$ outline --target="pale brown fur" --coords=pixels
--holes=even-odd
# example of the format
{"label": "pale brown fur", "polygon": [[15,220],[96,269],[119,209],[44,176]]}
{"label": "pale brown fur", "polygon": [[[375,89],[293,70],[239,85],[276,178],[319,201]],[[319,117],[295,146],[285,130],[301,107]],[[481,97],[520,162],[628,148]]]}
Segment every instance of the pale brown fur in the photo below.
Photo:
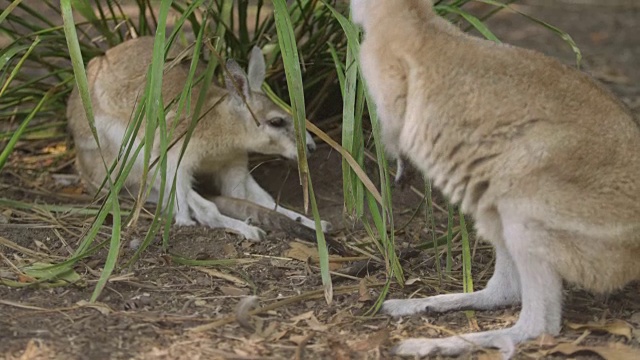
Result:
{"label": "pale brown fur", "polygon": [[[255,152],[278,155],[295,160],[297,155],[292,118],[259,90],[265,75],[264,60],[259,49],[253,48],[248,77],[235,62],[227,62],[226,89],[211,84],[198,122],[182,159],[178,165],[179,155],[183,145],[183,138],[177,141],[169,151],[165,202],[177,169],[175,222],[180,225],[191,225],[197,222],[212,227],[225,227],[235,230],[251,240],[261,239],[262,230],[244,223],[246,217],[236,220],[222,215],[212,202],[203,198],[193,190],[194,175],[207,174],[202,179],[213,182],[221,195],[244,199],[278,211],[292,219],[299,219],[305,226],[314,227],[314,222],[300,214],[276,205],[272,197],[259,186],[248,172],[248,152]],[[107,51],[105,55],[91,60],[86,68],[97,131],[104,159],[109,167],[118,157],[127,126],[132,120],[135,108],[144,91],[148,67],[151,63],[154,39],[148,36],[127,41]],[[78,170],[87,183],[95,189],[103,183],[106,173],[99,151],[91,131],[76,87],[69,98],[67,113],[69,124],[76,146]],[[174,46],[168,55],[168,65],[163,75],[162,98],[166,106],[179,97],[187,80],[189,68],[189,62],[171,62],[181,49]],[[187,112],[176,118],[177,100],[166,112],[167,128],[171,129],[175,121],[178,121],[172,141],[185,134],[190,124],[202,85],[197,85],[193,87]],[[142,155],[139,155],[124,185],[133,195],[137,195],[143,170]],[[157,201],[160,182],[159,176],[151,185],[151,201]],[[158,157],[160,136],[157,132],[151,159]],[[145,121],[136,135],[136,145],[143,140]],[[307,132],[307,146],[313,151],[315,144]],[[331,225],[323,221],[323,229],[327,230]],[[203,72],[201,66],[196,73],[196,77]]]}
{"label": "pale brown fur", "polygon": [[[351,0],[354,20],[363,26],[365,36],[360,55],[362,70],[378,109],[387,151],[394,157],[406,157],[454,202],[460,202],[463,210],[475,218],[478,235],[495,245],[498,256],[496,274],[484,292],[476,297],[457,295],[403,301],[389,300],[382,309],[394,315],[410,314],[427,309],[441,311],[463,308],[488,308],[517,302],[522,298],[523,310],[519,321],[511,332],[481,333],[468,338],[482,346],[496,345],[499,337],[506,337],[516,342],[539,335],[543,332],[558,333],[560,326],[560,278],[596,292],[610,292],[640,277],[640,164],[640,124],[622,103],[590,77],[540,53],[477,38],[466,34],[435,14],[428,0]],[[399,348],[399,353],[424,355],[436,352],[455,355],[470,348],[454,340],[421,340],[405,341]]]}

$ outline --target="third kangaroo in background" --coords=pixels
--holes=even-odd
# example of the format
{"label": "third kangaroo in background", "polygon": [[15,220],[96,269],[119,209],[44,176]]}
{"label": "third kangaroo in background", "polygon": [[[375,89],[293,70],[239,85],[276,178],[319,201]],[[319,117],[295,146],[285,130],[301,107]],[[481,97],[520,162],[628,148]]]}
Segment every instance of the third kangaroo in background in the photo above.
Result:
{"label": "third kangaroo in background", "polygon": [[[168,152],[167,184],[164,199],[168,202],[172,181],[176,182],[175,220],[177,225],[190,225],[198,223],[215,228],[220,227],[232,229],[251,240],[260,240],[264,232],[259,228],[246,223],[249,213],[245,216],[237,209],[219,209],[215,202],[207,199],[194,190],[195,179],[212,183],[221,196],[246,200],[278,212],[311,228],[315,228],[314,221],[300,214],[277,205],[272,197],[258,185],[248,170],[248,154],[252,152],[277,155],[293,160],[297,158],[296,145],[292,118],[268,98],[261,90],[265,75],[265,61],[259,48],[253,48],[249,62],[248,75],[232,60],[227,62],[225,76],[226,89],[213,84],[209,86],[201,118],[197,124],[182,159],[178,159],[184,142],[182,137]],[[127,41],[107,51],[105,55],[91,60],[87,68],[87,72],[97,131],[101,146],[102,154],[92,135],[77,88],[73,90],[68,103],[67,116],[76,147],[78,169],[83,179],[94,188],[99,187],[106,175],[101,155],[109,166],[118,160],[127,128],[146,83],[147,69],[151,63],[154,39],[149,36]],[[174,98],[179,97],[187,81],[189,69],[188,64],[178,63],[168,67],[163,76],[162,97],[167,107]],[[168,130],[178,121],[174,134],[183,134],[189,126],[202,85],[193,87],[189,111],[177,118],[175,103],[168,108],[166,119]],[[137,194],[143,171],[142,151],[124,185],[131,194]],[[149,185],[151,192],[150,201],[157,201],[160,182],[159,176]],[[246,208],[241,201],[220,201],[220,206]],[[316,148],[311,136],[306,133],[306,144],[310,151]],[[159,134],[152,152],[152,159],[159,155]],[[136,145],[143,139],[144,122],[136,137]],[[330,224],[322,221],[323,231],[330,229]],[[169,59],[177,55],[177,49],[170,50]],[[235,214],[236,218],[225,215],[230,213]]]}
{"label": "third kangaroo in background", "polygon": [[360,54],[362,72],[378,109],[386,148],[391,156],[407,158],[453,202],[461,203],[462,210],[475,218],[477,234],[495,247],[496,255],[495,271],[486,288],[474,293],[440,295],[422,299],[387,300],[381,310],[393,316],[467,309],[485,310],[522,303],[519,320],[510,328],[439,339],[411,339],[402,341],[395,351],[407,355],[455,355],[472,350],[474,346],[501,348],[507,358],[513,354],[515,344],[545,334],[557,335],[561,329],[562,296],[563,280],[596,292],[613,291],[640,277],[640,124],[621,102],[587,75],[536,52],[477,38],[466,34],[435,13],[430,0],[351,0],[353,20],[362,26],[365,35]]}

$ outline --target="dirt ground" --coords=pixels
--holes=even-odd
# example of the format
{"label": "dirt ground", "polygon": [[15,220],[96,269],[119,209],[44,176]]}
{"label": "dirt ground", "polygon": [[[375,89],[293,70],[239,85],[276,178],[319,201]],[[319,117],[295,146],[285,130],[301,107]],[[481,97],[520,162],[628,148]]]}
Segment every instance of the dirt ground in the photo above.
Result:
{"label": "dirt ground", "polygon": [[[323,298],[320,274],[313,260],[313,245],[280,232],[272,232],[262,243],[250,243],[223,231],[193,227],[171,229],[169,252],[164,252],[157,240],[134,266],[115,273],[96,304],[87,304],[104,263],[104,250],[80,262],[74,271],[83,278],[78,284],[45,288],[14,288],[0,285],[0,358],[14,359],[391,359],[389,348],[400,339],[418,336],[434,337],[510,326],[517,320],[518,307],[469,315],[462,312],[414,317],[395,320],[383,315],[364,316],[378,295],[385,279],[383,268],[371,266],[367,275],[344,276],[352,262],[334,262],[334,300],[329,306]],[[569,32],[584,53],[583,67],[617,93],[636,113],[640,113],[640,6],[635,1],[613,1],[594,6],[592,1],[526,0],[516,8]],[[639,285],[635,283],[608,297],[594,296],[577,289],[567,289],[563,331],[559,337],[539,339],[519,346],[516,358],[588,358],[625,359],[640,358],[640,316]],[[16,208],[0,201],[0,240],[5,239],[30,250],[11,249],[1,244],[0,278],[12,278],[11,265],[38,260],[45,263],[69,256],[91,219],[82,215]],[[7,171],[0,174],[0,197],[37,204],[84,203],[91,199],[75,185],[62,182],[72,170],[70,155],[57,155],[49,171],[42,172],[39,165],[55,151],[13,159]],[[340,157],[323,145],[310,161],[322,217],[333,222],[335,239],[367,248],[367,234],[343,219]],[[488,26],[505,42],[536,49],[570,63],[576,62],[570,48],[553,33],[513,13],[504,12],[490,20]],[[439,281],[433,250],[403,263],[410,285],[401,288],[393,284],[389,298],[420,297],[462,290],[461,263],[454,263],[452,274]],[[295,171],[282,162],[269,162],[256,168],[256,179],[285,203],[300,208],[301,194]],[[479,243],[474,256],[474,285],[481,289],[492,272],[493,255],[489,247]],[[404,224],[421,200],[410,189],[396,190],[394,202],[397,224]],[[429,237],[419,216],[398,233],[398,245],[424,243]],[[232,317],[239,301],[249,295],[258,295],[262,313],[235,321]],[[131,256],[149,221],[144,220],[124,235],[123,258]],[[232,261],[225,266],[182,266],[177,257]],[[437,210],[438,232],[446,227],[446,215]],[[493,352],[482,352],[473,356],[485,359],[497,356]]]}

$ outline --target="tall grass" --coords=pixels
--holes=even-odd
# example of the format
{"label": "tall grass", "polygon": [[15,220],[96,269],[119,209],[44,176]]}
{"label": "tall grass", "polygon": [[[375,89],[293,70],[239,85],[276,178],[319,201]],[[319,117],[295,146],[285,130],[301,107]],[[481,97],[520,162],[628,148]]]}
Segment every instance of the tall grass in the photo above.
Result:
{"label": "tall grass", "polygon": [[[192,45],[191,66],[188,80],[180,96],[171,102],[179,115],[186,110],[193,85],[201,81],[204,86],[182,148],[183,152],[202,110],[206,88],[221,73],[220,60],[232,57],[243,63],[254,45],[261,47],[267,56],[268,78],[264,88],[271,98],[293,114],[299,145],[299,176],[305,191],[305,210],[310,203],[316,223],[322,276],[327,302],[332,300],[332,287],[328,269],[328,253],[319,224],[319,214],[313,190],[312,173],[306,162],[304,139],[305,126],[343,155],[343,188],[346,213],[361,221],[386,265],[389,280],[383,294],[392,279],[403,283],[403,273],[395,249],[395,233],[391,200],[391,180],[380,137],[380,125],[358,66],[360,31],[349,20],[348,4],[343,1],[301,0],[292,1],[170,0],[137,0],[129,3],[135,10],[113,1],[61,0],[59,8],[52,0],[1,0],[4,8],[0,15],[0,31],[11,39],[10,44],[0,51],[0,120],[14,130],[0,135],[0,143],[6,143],[0,157],[0,172],[11,155],[18,141],[32,133],[46,131],[51,138],[65,136],[64,117],[67,96],[73,86],[77,85],[95,137],[95,128],[84,65],[92,58],[132,36],[151,34],[155,36],[153,60],[148,72],[146,88],[133,114],[120,152],[122,165],[103,163],[109,174],[104,184],[110,191],[99,199],[101,206],[91,226],[84,234],[73,256],[55,267],[68,269],[77,261],[93,254],[103,245],[109,250],[103,271],[91,299],[97,298],[113,271],[120,265],[121,231],[137,222],[148,190],[142,187],[132,211],[124,211],[117,196],[136,158],[142,156],[146,169],[142,180],[161,178],[160,204],[166,187],[171,188],[168,207],[158,207],[140,248],[123,266],[131,265],[159,233],[167,246],[176,184],[166,180],[176,178],[167,173],[167,151],[176,134],[164,121],[166,111],[160,94],[167,49],[175,42]],[[491,40],[499,41],[481,20],[463,9],[468,0],[440,0],[435,5],[439,13],[454,21],[461,21]],[[449,205],[446,272],[450,272],[454,227],[463,234],[465,289],[469,291],[471,263],[466,225],[461,215],[458,226],[454,224],[454,208]],[[342,116],[341,146],[308,120],[310,114],[319,117]],[[374,154],[377,177],[377,185],[366,175],[368,153]],[[106,240],[97,235],[110,214],[113,219],[111,237]],[[431,192],[427,187],[427,223],[434,228]],[[195,76],[196,65],[206,61],[206,71],[202,77]],[[507,5],[490,0],[478,0],[501,10]],[[145,130],[140,142],[136,142],[135,135],[144,122]],[[150,150],[156,142],[161,154],[154,160]],[[561,34],[577,50],[570,38],[547,24],[542,24]],[[63,16],[55,18],[43,15],[43,10]],[[433,244],[437,252],[438,240],[433,237]]]}

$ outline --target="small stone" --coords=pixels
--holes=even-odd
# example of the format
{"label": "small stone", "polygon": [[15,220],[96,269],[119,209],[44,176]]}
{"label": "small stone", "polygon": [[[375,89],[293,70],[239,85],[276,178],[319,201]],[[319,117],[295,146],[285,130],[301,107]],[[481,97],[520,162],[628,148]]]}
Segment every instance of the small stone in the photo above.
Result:
{"label": "small stone", "polygon": [[137,250],[140,247],[141,243],[142,242],[140,238],[133,238],[129,243],[129,248],[133,250]]}

